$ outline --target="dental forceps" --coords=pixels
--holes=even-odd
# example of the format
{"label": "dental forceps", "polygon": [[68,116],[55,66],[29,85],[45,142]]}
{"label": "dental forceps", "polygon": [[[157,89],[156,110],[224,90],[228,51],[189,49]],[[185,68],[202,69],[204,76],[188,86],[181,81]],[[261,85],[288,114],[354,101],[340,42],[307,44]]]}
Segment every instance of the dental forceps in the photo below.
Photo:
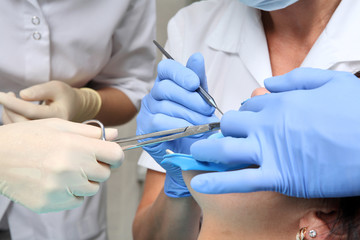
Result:
{"label": "dental forceps", "polygon": [[[215,122],[201,125],[196,125],[173,129],[161,131],[124,138],[121,138],[110,141],[115,142],[121,146],[123,151],[129,150],[149,145],[163,142],[170,141],[180,138],[209,132],[213,131],[220,130],[220,122]],[[100,121],[96,120],[89,120],[82,123],[87,124],[94,124],[98,125],[101,129],[101,139],[106,141],[105,131],[105,127]],[[131,144],[131,142],[147,139],[148,138],[153,138],[142,142],[138,142]]]}

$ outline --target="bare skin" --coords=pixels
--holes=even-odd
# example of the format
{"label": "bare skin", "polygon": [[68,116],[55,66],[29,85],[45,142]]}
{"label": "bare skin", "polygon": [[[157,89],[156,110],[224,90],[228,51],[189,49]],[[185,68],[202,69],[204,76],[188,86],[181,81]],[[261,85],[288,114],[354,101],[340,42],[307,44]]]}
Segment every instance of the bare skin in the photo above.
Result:
{"label": "bare skin", "polygon": [[341,1],[339,0],[302,0],[284,9],[271,12],[262,12],[262,19],[267,40],[273,76],[282,75],[300,66],[316,41],[326,26],[335,10]]}
{"label": "bare skin", "polygon": [[127,122],[133,118],[137,112],[136,108],[128,97],[121,91],[117,89],[111,88],[104,88],[97,91],[102,99],[102,106],[99,113],[95,118],[101,121],[106,125],[111,126],[122,124]]}
{"label": "bare skin", "polygon": [[[341,0],[300,0],[300,1],[284,9],[271,12],[262,12],[262,20],[267,40],[272,70],[274,76],[286,73],[300,66],[330,19],[336,8],[339,4]],[[172,240],[177,236],[182,236],[178,239],[196,239],[199,231],[198,222],[193,223],[193,220],[199,221],[200,217],[199,206],[187,202],[194,202],[193,198],[182,198],[176,200],[184,202],[181,204],[175,205],[169,197],[165,196],[162,189],[165,177],[164,173],[157,173],[161,175],[155,176],[154,171],[148,170],[148,174],[146,180],[146,187],[134,221],[133,228],[134,239],[166,239],[170,235]],[[312,223],[317,219],[307,218],[308,214],[313,216],[312,212],[308,212],[303,217]],[[255,95],[266,93],[264,89],[256,89]],[[189,223],[190,219],[189,213],[193,213],[192,226]],[[250,239],[243,235],[241,238],[237,235],[234,239]],[[199,236],[203,239],[208,239],[209,235],[205,236]],[[270,239],[268,238],[251,238],[254,239]],[[156,238],[152,238],[155,234],[159,234]],[[179,210],[179,206],[185,207]],[[162,225],[171,226],[166,228]],[[291,227],[295,229],[294,223]],[[170,218],[170,214],[175,215]],[[209,220],[204,220],[204,224]],[[191,231],[188,230],[192,227]]]}
{"label": "bare skin", "polygon": [[196,202],[192,197],[180,198],[169,198],[164,192],[163,185],[164,187],[165,174],[148,169],[146,177],[144,191],[142,198],[137,211],[133,225],[133,235],[134,239],[171,239],[175,240],[190,239],[197,239],[198,233],[199,233],[201,212],[200,208]]}
{"label": "bare skin", "polygon": [[[270,239],[283,240],[294,239],[300,228],[307,227],[310,229],[316,229],[318,235],[317,239],[325,239],[330,232],[329,225],[329,221],[334,221],[336,217],[335,213],[337,209],[337,200],[333,199],[326,202],[321,199],[302,199],[289,197],[275,192],[260,192],[240,194],[204,194],[196,192],[191,188],[190,183],[192,177],[203,172],[195,171],[183,171],[184,179],[191,193],[201,208],[203,213],[203,218],[202,227],[199,235],[198,240],[218,240],[216,239],[231,240],[235,239],[248,240],[254,239],[261,240],[266,240]],[[311,239],[307,234],[305,239]],[[328,217],[321,218],[320,215]]]}

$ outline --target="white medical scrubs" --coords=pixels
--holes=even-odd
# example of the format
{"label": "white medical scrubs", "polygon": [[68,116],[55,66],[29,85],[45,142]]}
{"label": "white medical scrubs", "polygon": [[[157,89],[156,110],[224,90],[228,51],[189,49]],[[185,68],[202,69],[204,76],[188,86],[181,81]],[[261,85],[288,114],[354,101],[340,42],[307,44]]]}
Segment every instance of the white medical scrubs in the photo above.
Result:
{"label": "white medical scrubs", "polygon": [[[268,47],[260,16],[260,11],[246,6],[237,0],[209,0],[195,3],[179,11],[170,21],[168,25],[168,40],[166,48],[173,58],[185,65],[187,60],[193,53],[198,52],[204,54],[209,92],[214,98],[222,112],[239,109],[242,102],[250,97],[253,89],[264,86],[264,79],[272,76]],[[360,71],[360,16],[360,0],[342,0],[326,27],[300,66],[345,71],[353,73]],[[147,153],[143,152],[139,160],[138,165],[157,171],[165,172]]]}
{"label": "white medical scrubs", "polygon": [[[25,88],[52,80],[61,80],[74,87],[82,87],[91,82],[90,86],[96,89],[106,87],[112,87],[120,90],[125,93],[138,109],[141,99],[148,91],[152,85],[155,56],[155,50],[152,41],[155,37],[155,1],[139,0],[39,0],[1,0],[0,5],[0,27],[1,31],[0,44],[0,91],[5,92],[12,91],[16,93]],[[94,198],[86,198],[82,206],[73,210],[56,213],[50,213],[38,215],[19,205],[12,203],[6,198],[0,196],[0,229],[8,223],[13,240],[52,240],[107,239],[106,226],[106,197],[104,185]]]}

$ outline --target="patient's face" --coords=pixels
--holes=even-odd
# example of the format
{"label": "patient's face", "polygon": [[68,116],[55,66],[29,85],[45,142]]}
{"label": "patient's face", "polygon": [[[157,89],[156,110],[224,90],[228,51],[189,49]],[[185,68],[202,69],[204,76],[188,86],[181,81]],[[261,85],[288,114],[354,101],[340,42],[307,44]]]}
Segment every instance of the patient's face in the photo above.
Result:
{"label": "patient's face", "polygon": [[262,231],[266,234],[276,234],[280,226],[284,232],[289,231],[290,235],[297,232],[299,228],[299,220],[311,205],[315,206],[320,204],[320,200],[310,200],[291,198],[281,194],[273,192],[260,192],[240,194],[222,194],[216,195],[202,194],[194,191],[190,186],[190,181],[193,176],[205,172],[193,171],[183,171],[183,177],[191,193],[202,209],[204,217],[203,230],[208,231],[210,230],[211,234],[220,234],[216,231],[227,232],[228,235],[246,234],[249,232],[257,232]]}

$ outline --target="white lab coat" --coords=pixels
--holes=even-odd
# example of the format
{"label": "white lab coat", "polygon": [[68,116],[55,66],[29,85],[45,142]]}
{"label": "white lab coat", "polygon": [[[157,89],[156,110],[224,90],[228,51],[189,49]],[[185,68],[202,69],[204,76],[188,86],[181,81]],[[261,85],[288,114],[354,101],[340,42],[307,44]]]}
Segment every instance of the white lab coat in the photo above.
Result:
{"label": "white lab coat", "polygon": [[[194,52],[200,52],[204,55],[209,91],[216,101],[220,109],[224,112],[238,109],[243,101],[250,97],[252,92],[255,88],[264,86],[264,79],[272,76],[271,68],[266,39],[260,17],[260,11],[246,6],[237,0],[209,0],[195,3],[179,11],[170,21],[168,25],[168,40],[166,48],[172,57],[185,65],[187,60]],[[358,31],[360,22],[360,0],[342,0],[325,29],[312,48],[301,65],[301,67],[308,67],[346,71],[354,73],[360,70],[360,31]],[[138,165],[157,171],[165,171],[144,151],[139,160]]]}
{"label": "white lab coat", "polygon": [[[139,107],[141,98],[146,94],[152,85],[156,49],[151,41],[155,38],[155,1],[141,0],[50,0],[46,1],[38,0],[27,0],[19,1],[5,0],[0,2],[0,28],[2,32],[0,39],[0,91],[5,92],[12,91],[17,93],[24,88],[54,79],[63,81],[75,87],[82,87],[91,81],[91,87],[100,88],[108,86],[119,89],[127,95],[137,108]],[[104,186],[94,198],[87,198],[82,206],[74,210],[55,213],[51,213],[38,215],[17,204],[11,203],[7,198],[0,196],[0,220],[8,221],[13,240],[52,240],[107,239],[106,226],[106,193]]]}

